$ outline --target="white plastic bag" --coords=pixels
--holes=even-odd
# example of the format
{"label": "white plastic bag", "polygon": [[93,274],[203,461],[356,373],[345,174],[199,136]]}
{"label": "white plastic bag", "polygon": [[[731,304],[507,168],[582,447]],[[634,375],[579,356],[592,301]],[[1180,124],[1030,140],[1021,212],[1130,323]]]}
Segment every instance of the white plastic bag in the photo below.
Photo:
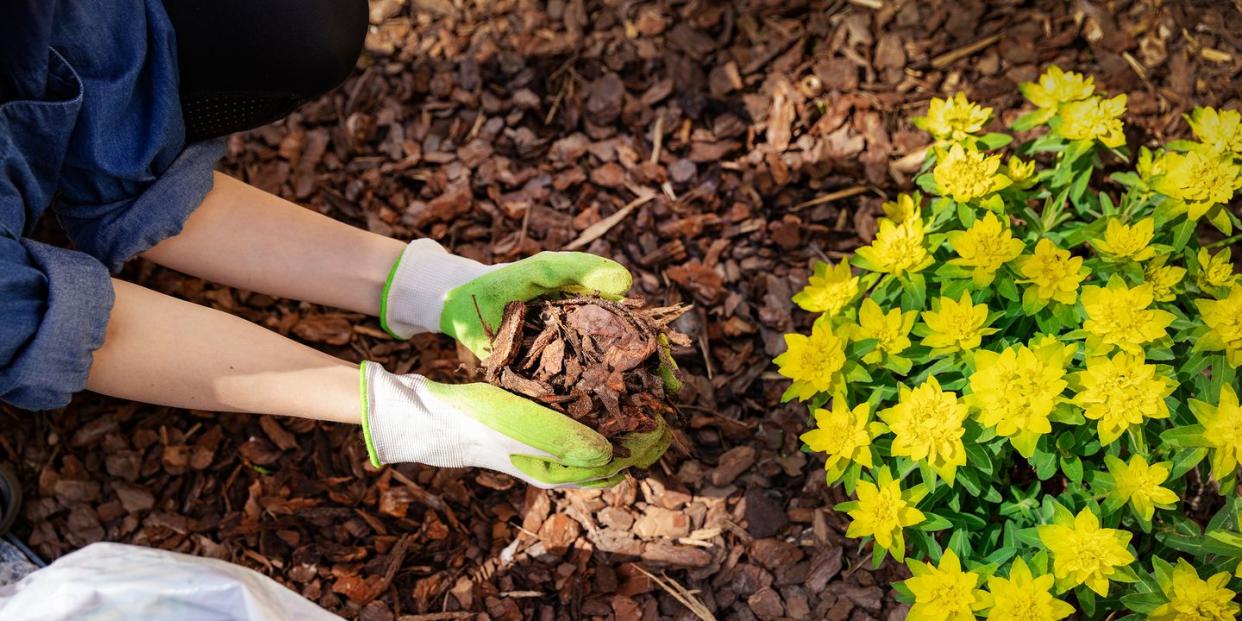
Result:
{"label": "white plastic bag", "polygon": [[259,573],[227,562],[136,546],[113,543],[96,543],[60,558],[47,567],[31,573],[19,582],[0,588],[0,619],[7,621],[35,621],[77,620],[104,621],[140,619],[150,621],[341,621],[337,617]]}

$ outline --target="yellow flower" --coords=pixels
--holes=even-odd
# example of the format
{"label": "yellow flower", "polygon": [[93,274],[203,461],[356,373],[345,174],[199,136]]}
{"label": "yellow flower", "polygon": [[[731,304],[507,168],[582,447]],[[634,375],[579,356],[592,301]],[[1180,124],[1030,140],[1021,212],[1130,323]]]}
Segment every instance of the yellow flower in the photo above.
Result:
{"label": "yellow flower", "polygon": [[1161,302],[1170,302],[1176,298],[1176,288],[1185,276],[1187,270],[1181,267],[1164,265],[1164,258],[1162,257],[1146,266],[1144,270],[1145,282],[1152,286],[1154,300]]}
{"label": "yellow flower", "polygon": [[969,409],[958,400],[955,393],[943,391],[935,377],[929,377],[923,384],[912,390],[904,386],[900,386],[898,403],[894,406],[879,412],[879,416],[895,435],[891,449],[892,456],[906,456],[912,459],[926,461],[937,474],[949,484],[953,483],[957,467],[966,464],[965,450],[961,439],[964,433],[963,424]]}
{"label": "yellow flower", "polygon": [[1034,576],[1025,561],[1020,557],[1016,557],[1011,565],[1008,578],[1002,578],[997,575],[991,576],[986,580],[992,603],[986,619],[990,621],[1057,621],[1074,613],[1075,609],[1069,604],[1053,597],[1050,591],[1054,584],[1054,577],[1050,575]]}
{"label": "yellow flower", "polygon": [[1001,266],[1019,256],[1024,248],[1022,241],[1014,238],[1009,230],[1005,228],[995,214],[989,211],[983,218],[977,219],[967,231],[955,231],[948,233],[948,242],[960,257],[948,260],[948,263],[973,268],[973,279],[975,284],[982,287],[991,283],[997,271]]}
{"label": "yellow flower", "polygon": [[1133,534],[1124,530],[1101,528],[1098,517],[1089,509],[1083,509],[1075,518],[1072,525],[1056,524],[1039,526],[1037,532],[1042,543],[1053,555],[1053,571],[1058,587],[1064,589],[1083,584],[1101,596],[1107,596],[1109,588],[1109,578],[1120,568],[1126,567],[1136,559],[1126,548]]}
{"label": "yellow flower", "polygon": [[1092,239],[1091,243],[1101,255],[1107,259],[1118,261],[1133,261],[1140,262],[1152,258],[1156,250],[1150,246],[1154,233],[1154,219],[1149,217],[1143,219],[1132,225],[1127,225],[1115,218],[1109,220],[1103,239]]}
{"label": "yellow flower", "polygon": [[1030,187],[1036,181],[1035,176],[1036,165],[1034,160],[1024,161],[1016,156],[1011,156],[1006,167],[1006,174],[1015,186],[1024,189]]}
{"label": "yellow flower", "polygon": [[861,479],[856,487],[857,507],[846,511],[852,520],[845,534],[848,538],[859,538],[873,536],[877,545],[891,552],[899,561],[904,555],[904,541],[903,528],[919,524],[925,520],[924,514],[916,508],[910,494],[901,490],[899,482],[893,479],[887,467],[879,469],[875,483]]}
{"label": "yellow flower", "polygon": [[981,130],[992,114],[992,108],[980,106],[969,101],[964,93],[958,92],[950,99],[932,98],[926,116],[913,118],[912,121],[915,126],[928,132],[937,140],[961,140],[972,134]]}
{"label": "yellow flower", "polygon": [[859,292],[859,278],[854,276],[847,261],[843,260],[835,266],[821,261],[816,261],[813,272],[806,287],[792,297],[792,301],[805,311],[826,313],[830,317],[838,315],[850,304]]}
{"label": "yellow flower", "polygon": [[1032,285],[1036,297],[1041,301],[1054,301],[1066,304],[1073,304],[1076,300],[1079,285],[1086,275],[1082,273],[1083,258],[1071,256],[1069,252],[1058,248],[1048,239],[1041,239],[1037,244],[1033,254],[1019,258],[1017,268],[1023,279],[1017,282]]}
{"label": "yellow flower", "polygon": [[1148,308],[1155,298],[1150,284],[1139,284],[1132,288],[1127,287],[1119,277],[1113,276],[1105,287],[1085,286],[1082,295],[1082,303],[1088,318],[1082,326],[1088,332],[1087,349],[1089,353],[1106,353],[1114,347],[1133,353],[1142,353],[1143,344],[1163,338],[1167,335],[1166,329],[1175,318],[1174,314],[1161,310]]}
{"label": "yellow flower", "polygon": [[927,332],[921,343],[941,353],[970,350],[979,347],[983,337],[995,333],[996,329],[986,327],[988,323],[988,308],[986,304],[973,305],[968,292],[964,292],[958,302],[944,296],[933,302],[933,309],[921,313]]}
{"label": "yellow flower", "polygon": [[841,371],[845,362],[845,351],[846,339],[834,333],[832,327],[827,321],[817,320],[813,326],[811,335],[784,334],[787,350],[774,359],[782,376],[794,380],[785,394],[786,399],[795,397],[801,400],[809,399],[816,394],[845,386]]}
{"label": "yellow flower", "polygon": [[859,310],[858,325],[854,332],[854,341],[873,339],[877,341],[875,348],[862,357],[866,364],[878,364],[887,356],[899,354],[912,344],[908,336],[918,313],[914,311],[902,312],[900,308],[893,308],[886,313],[870,297],[862,302]]}
{"label": "yellow flower", "polygon": [[1197,281],[1200,287],[1205,289],[1225,287],[1234,280],[1233,266],[1230,249],[1226,248],[1213,256],[1208,249],[1201,247],[1197,254],[1198,276]]}
{"label": "yellow flower", "polygon": [[1142,424],[1145,418],[1159,419],[1168,418],[1169,412],[1165,399],[1177,387],[1172,380],[1157,374],[1156,366],[1145,364],[1142,352],[1135,354],[1119,352],[1111,358],[1101,356],[1088,358],[1086,370],[1076,373],[1077,390],[1073,402],[1083,408],[1085,418],[1098,421],[1097,431],[1102,445],[1108,445],[1133,426]]}
{"label": "yellow flower", "polygon": [[912,219],[917,219],[921,217],[920,210],[913,197],[908,194],[899,194],[895,202],[887,201],[882,203],[882,208],[886,216],[896,224],[901,224]]}
{"label": "yellow flower", "polygon": [[1018,88],[1026,98],[1039,108],[1054,112],[1060,104],[1082,100],[1091,96],[1094,91],[1093,77],[1074,72],[1064,72],[1055,65],[1051,65],[1039,78],[1038,83],[1021,83]]}
{"label": "yellow flower", "polygon": [[1195,136],[1199,138],[1210,151],[1218,153],[1227,153],[1231,152],[1236,155],[1242,155],[1242,114],[1235,110],[1218,110],[1208,107],[1196,107],[1187,120]]}
{"label": "yellow flower", "polygon": [[1242,364],[1242,287],[1235,283],[1230,286],[1228,297],[1220,300],[1198,299],[1195,303],[1209,331],[1199,345],[1204,349],[1210,351],[1224,350],[1229,364],[1235,368]]}
{"label": "yellow flower", "polygon": [[1060,134],[1069,140],[1096,140],[1108,147],[1115,148],[1124,145],[1125,141],[1122,122],[1120,118],[1126,111],[1126,95],[1122,94],[1109,99],[1094,97],[1081,101],[1069,103],[1062,107],[1059,114],[1061,119]]}
{"label": "yellow flower", "polygon": [[1170,475],[1169,462],[1162,462],[1149,465],[1142,455],[1133,455],[1127,463],[1112,455],[1106,454],[1105,459],[1107,468],[1113,479],[1113,488],[1110,495],[1122,502],[1128,502],[1144,521],[1150,522],[1156,508],[1172,510],[1179,497],[1170,490],[1162,486]]}
{"label": "yellow flower", "polygon": [[1010,347],[999,353],[983,350],[976,352],[976,369],[970,377],[971,395],[966,398],[967,402],[979,412],[978,420],[983,426],[994,427],[998,436],[1007,437],[1020,454],[1028,458],[1032,456],[1039,437],[1051,432],[1049,417],[1056,405],[1062,401],[1061,394],[1068,384],[1064,378],[1066,361],[1073,356],[1074,346],[1062,346],[1056,341],[1033,350],[1025,346]]}
{"label": "yellow flower", "polygon": [[1138,159],[1136,163],[1136,173],[1144,183],[1150,186],[1160,177],[1166,173],[1165,166],[1166,162],[1163,151],[1158,151],[1154,153],[1145,146],[1141,146]]}
{"label": "yellow flower", "polygon": [[833,396],[832,410],[818,409],[814,412],[816,428],[803,434],[800,438],[810,449],[828,455],[825,467],[829,484],[839,479],[852,461],[866,468],[872,468],[871,449],[871,440],[884,431],[880,425],[870,425],[870,405],[864,401],[850,410],[843,395]]}
{"label": "yellow flower", "polygon": [[855,254],[864,261],[864,267],[872,271],[888,273],[898,276],[910,272],[918,272],[932,264],[932,259],[924,247],[924,225],[920,218],[913,218],[896,225],[890,220],[881,220],[876,237],[872,244],[858,249]]}
{"label": "yellow flower", "polygon": [[1240,168],[1233,163],[1230,157],[1194,151],[1184,153],[1168,152],[1161,155],[1158,162],[1152,164],[1153,168],[1162,170],[1163,174],[1156,176],[1151,182],[1153,189],[1172,199],[1176,208],[1187,212],[1189,219],[1196,220],[1218,205],[1227,203],[1242,185],[1242,179],[1239,175]]}
{"label": "yellow flower", "polygon": [[990,195],[1003,189],[1011,184],[1010,178],[998,172],[1001,164],[1001,157],[997,155],[988,155],[972,148],[968,149],[955,142],[947,152],[942,149],[936,149],[936,164],[932,172],[934,180],[942,195],[951,197],[958,202],[965,203]]}
{"label": "yellow flower", "polygon": [[1228,572],[1220,572],[1205,580],[1201,579],[1194,567],[1183,559],[1179,558],[1167,583],[1161,583],[1161,588],[1168,601],[1150,612],[1148,619],[1154,621],[1231,621],[1238,618],[1239,604],[1234,602],[1237,593],[1225,587],[1231,578]]}
{"label": "yellow flower", "polygon": [[974,621],[976,611],[985,606],[984,591],[977,589],[982,577],[973,571],[962,571],[960,560],[952,549],[946,549],[942,555],[938,567],[918,560],[909,564],[913,576],[903,582],[916,599],[906,616],[907,621]]}
{"label": "yellow flower", "polygon": [[1242,409],[1237,395],[1232,386],[1226,383],[1222,386],[1218,400],[1218,405],[1214,406],[1197,399],[1190,399],[1189,406],[1198,421],[1204,428],[1203,437],[1211,449],[1212,477],[1218,481],[1234,473],[1242,457]]}

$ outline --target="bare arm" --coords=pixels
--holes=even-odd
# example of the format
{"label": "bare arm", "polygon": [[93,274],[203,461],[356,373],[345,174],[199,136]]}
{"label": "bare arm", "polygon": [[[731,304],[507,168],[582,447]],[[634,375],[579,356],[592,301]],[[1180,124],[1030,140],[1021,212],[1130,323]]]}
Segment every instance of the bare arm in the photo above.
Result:
{"label": "bare arm", "polygon": [[187,221],[181,233],[158,244],[142,256],[155,263],[217,283],[275,296],[296,299],[377,316],[382,289],[389,271],[406,246],[403,242],[365,231],[298,206],[219,172],[215,174],[215,186]]}
{"label": "bare arm", "polygon": [[356,424],[360,422],[358,366],[300,344],[243,319],[164,295],[124,281],[113,280],[116,301],[108,324],[104,346],[96,352],[86,388],[110,396],[181,408],[285,415]]}

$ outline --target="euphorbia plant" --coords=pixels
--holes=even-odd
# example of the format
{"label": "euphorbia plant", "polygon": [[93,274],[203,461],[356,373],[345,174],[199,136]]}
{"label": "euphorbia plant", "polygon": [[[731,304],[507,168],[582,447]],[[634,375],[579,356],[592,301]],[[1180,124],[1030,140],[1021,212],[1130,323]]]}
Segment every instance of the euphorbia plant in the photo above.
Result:
{"label": "euphorbia plant", "polygon": [[[1242,121],[1237,111],[1198,108],[1187,118],[1197,141],[1176,141],[1130,158],[1123,131],[1125,96],[1099,96],[1091,78],[1051,66],[1036,83],[1021,85],[1035,109],[1016,120],[1013,131],[1029,138],[1017,144],[1009,133],[981,133],[993,112],[958,96],[933,100],[926,116],[913,120],[935,139],[913,193],[886,204],[875,239],[843,265],[818,264],[807,286],[793,301],[818,316],[809,335],[787,334],[787,351],[775,359],[781,374],[793,381],[784,398],[806,401],[817,426],[802,437],[809,450],[826,454],[827,480],[855,498],[837,506],[853,520],[846,534],[870,546],[877,567],[888,555],[907,562],[914,577],[895,586],[914,619],[1022,618],[1056,620],[1078,611],[1088,619],[1124,610],[1153,619],[1233,619],[1242,550],[1236,482],[1242,447],[1242,418],[1236,369],[1242,362],[1242,287],[1228,259],[1240,221],[1227,205],[1242,186]],[[1227,237],[1205,242],[1211,226]]]}

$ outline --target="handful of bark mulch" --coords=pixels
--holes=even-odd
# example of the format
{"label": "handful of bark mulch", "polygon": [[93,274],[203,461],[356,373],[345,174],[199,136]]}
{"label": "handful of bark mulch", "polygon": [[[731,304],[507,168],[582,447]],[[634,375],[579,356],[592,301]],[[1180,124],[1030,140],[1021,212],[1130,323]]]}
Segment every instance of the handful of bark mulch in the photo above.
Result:
{"label": "handful of bark mulch", "polygon": [[609,300],[598,297],[572,297],[529,302],[513,301],[506,306],[500,326],[494,331],[491,355],[482,363],[487,382],[540,402],[596,430],[614,443],[614,456],[625,457],[628,452],[615,441],[621,434],[656,430],[658,416],[675,422],[677,412],[669,397],[680,388],[676,365],[671,355],[671,346],[689,346],[690,338],[669,328],[669,324],[690,309],[689,304],[645,309],[645,302],[639,299]]}

